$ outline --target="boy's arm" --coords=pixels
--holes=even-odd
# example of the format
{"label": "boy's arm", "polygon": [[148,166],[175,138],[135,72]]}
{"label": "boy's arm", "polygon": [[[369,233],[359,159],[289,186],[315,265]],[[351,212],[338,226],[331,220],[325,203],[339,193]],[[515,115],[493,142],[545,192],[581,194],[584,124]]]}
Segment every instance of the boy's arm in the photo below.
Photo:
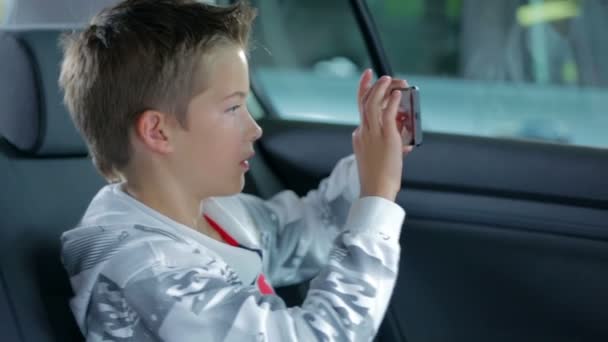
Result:
{"label": "boy's arm", "polygon": [[306,196],[300,198],[291,190],[282,191],[266,201],[254,196],[243,194],[238,196],[260,231],[262,247],[264,251],[265,272],[273,286],[282,286],[312,279],[326,262],[335,237],[342,231],[352,204],[359,196],[360,186],[355,155],[351,155],[340,160],[334,168],[330,176],[322,180],[318,188],[309,192]]}
{"label": "boy's arm", "polygon": [[377,330],[385,313],[396,280],[400,249],[398,241],[405,212],[396,203],[380,198],[368,197],[356,201],[344,229],[335,240],[328,263],[312,281],[306,297],[301,307],[287,308],[281,298],[275,295],[263,295],[253,286],[239,283],[225,264],[211,254],[173,241],[151,242],[115,256],[107,265],[98,280],[88,312],[89,336],[99,335],[157,339],[168,341],[371,341]]}

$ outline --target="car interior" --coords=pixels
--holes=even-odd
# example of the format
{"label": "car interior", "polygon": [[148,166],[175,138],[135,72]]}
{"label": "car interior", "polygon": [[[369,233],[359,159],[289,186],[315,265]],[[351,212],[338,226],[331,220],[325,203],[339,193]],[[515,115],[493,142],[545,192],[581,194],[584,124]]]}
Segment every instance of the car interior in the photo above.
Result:
{"label": "car interior", "polygon": [[[402,185],[397,201],[408,213],[401,238],[402,251],[399,275],[390,306],[375,341],[608,341],[608,163],[608,149],[505,138],[478,137],[425,131],[424,144],[412,152],[405,162]],[[92,165],[85,144],[70,121],[57,82],[62,54],[57,42],[60,34],[72,27],[0,28],[0,244],[0,340],[25,342],[82,341],[68,305],[72,291],[59,257],[60,234],[76,224],[94,195],[105,183]],[[315,188],[341,158],[352,153],[351,134],[355,125],[281,119],[252,77],[252,90],[268,114],[257,121],[264,130],[243,191],[267,198],[286,188],[302,195]],[[279,293],[289,305],[299,305],[305,296],[306,284],[279,289]],[[355,10],[366,11],[363,7],[352,1]],[[374,34],[374,27],[363,28]]]}

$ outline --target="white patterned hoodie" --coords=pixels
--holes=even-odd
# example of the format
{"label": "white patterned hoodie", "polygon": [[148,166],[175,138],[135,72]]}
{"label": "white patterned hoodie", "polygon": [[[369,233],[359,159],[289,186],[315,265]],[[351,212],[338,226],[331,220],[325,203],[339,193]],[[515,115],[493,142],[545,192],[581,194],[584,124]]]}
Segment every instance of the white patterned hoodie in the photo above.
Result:
{"label": "white patterned hoodie", "polygon": [[[405,213],[397,204],[379,197],[359,197],[359,183],[356,161],[352,155],[341,160],[319,187],[301,198],[291,191],[283,191],[268,200],[245,194],[207,199],[201,205],[202,214],[237,242],[236,246],[212,239],[161,214],[123,192],[120,183],[105,186],[95,196],[77,227],[62,235],[62,260],[70,278],[75,294],[70,303],[80,329],[89,341],[369,341],[373,339],[387,308],[397,275],[400,252],[399,239]],[[313,278],[302,306],[288,308],[271,288],[296,283]]]}

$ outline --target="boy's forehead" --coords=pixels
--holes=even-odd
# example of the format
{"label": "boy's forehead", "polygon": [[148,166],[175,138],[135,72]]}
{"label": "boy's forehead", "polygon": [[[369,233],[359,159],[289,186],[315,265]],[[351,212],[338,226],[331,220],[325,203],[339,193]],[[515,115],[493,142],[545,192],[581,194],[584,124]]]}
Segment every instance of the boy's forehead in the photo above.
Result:
{"label": "boy's forehead", "polygon": [[207,94],[214,97],[222,97],[222,98],[237,92],[246,92],[249,87],[248,79],[243,79],[243,77],[237,76],[234,75],[234,70],[222,70],[221,68],[217,68],[207,74],[200,82],[201,87],[198,87],[198,94]]}
{"label": "boy's forehead", "polygon": [[197,91],[198,95],[208,94],[215,97],[223,97],[247,92],[249,88],[248,72],[248,68],[246,55],[243,49],[235,46],[236,47],[214,49],[209,55],[201,57],[201,64],[196,76],[200,86]]}

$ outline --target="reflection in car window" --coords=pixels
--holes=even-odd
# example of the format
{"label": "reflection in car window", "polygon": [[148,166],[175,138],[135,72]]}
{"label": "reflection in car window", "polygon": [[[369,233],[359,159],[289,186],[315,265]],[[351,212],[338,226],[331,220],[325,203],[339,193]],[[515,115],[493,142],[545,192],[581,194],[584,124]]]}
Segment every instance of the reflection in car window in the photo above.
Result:
{"label": "reflection in car window", "polygon": [[354,123],[358,121],[356,98],[357,83],[361,71],[370,65],[368,54],[361,35],[350,8],[349,0],[306,0],[263,0],[251,2],[258,8],[259,15],[255,22],[252,40],[251,63],[253,74],[253,80],[257,82],[281,117],[285,118],[312,121]]}
{"label": "reflection in car window", "polygon": [[423,105],[423,126],[424,130],[474,135],[511,137],[608,148],[608,137],[605,133],[608,123],[608,43],[604,36],[608,29],[608,1],[600,0],[419,0],[411,1],[389,0],[367,0],[394,71],[420,87]]}

